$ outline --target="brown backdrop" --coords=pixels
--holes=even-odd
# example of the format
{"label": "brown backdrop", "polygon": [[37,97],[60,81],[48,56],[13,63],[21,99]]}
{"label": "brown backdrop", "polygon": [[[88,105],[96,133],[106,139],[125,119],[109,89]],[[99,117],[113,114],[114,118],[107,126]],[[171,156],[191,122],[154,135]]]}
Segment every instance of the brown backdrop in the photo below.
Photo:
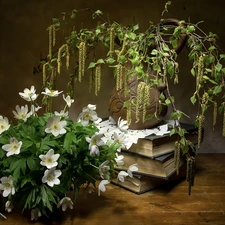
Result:
{"label": "brown backdrop", "polygon": [[[34,84],[39,91],[41,84],[41,75],[32,75],[33,67],[37,65],[41,56],[46,56],[48,49],[48,34],[46,29],[51,23],[53,17],[57,18],[61,16],[61,12],[69,12],[73,9],[81,9],[89,7],[94,10],[102,10],[105,16],[109,15],[111,21],[115,20],[120,23],[127,24],[134,19],[139,23],[141,29],[147,28],[149,20],[155,22],[159,21],[161,13],[164,7],[166,0],[115,0],[111,1],[107,0],[66,0],[62,1],[54,0],[0,0],[0,106],[0,113],[13,120],[12,109],[13,111],[16,105],[23,105],[26,103],[19,97],[18,92]],[[194,23],[201,21],[205,22],[199,26],[207,32],[211,31],[219,35],[220,39],[218,42],[221,48],[225,50],[225,28],[224,24],[225,20],[224,14],[225,2],[218,0],[173,0],[169,10],[165,17],[171,17],[179,19],[189,20]],[[110,93],[115,83],[113,77],[112,72],[103,68],[104,78],[104,83],[98,97],[88,93],[87,83],[88,79],[84,79],[83,82],[75,87],[75,103],[70,111],[72,119],[75,119],[82,108],[89,103],[96,104],[98,113],[101,117],[108,117],[107,104]],[[174,87],[172,94],[177,98],[177,105],[186,113],[191,115],[191,119],[186,119],[187,122],[191,122],[196,111],[194,106],[190,108],[189,100],[194,80],[189,75],[189,71],[190,65],[187,60],[187,50],[184,50],[179,58],[180,72],[182,76],[179,86]],[[221,135],[222,119],[219,120],[214,133],[212,130],[212,112],[207,113],[207,121],[205,125],[205,137],[200,152],[225,152],[225,140]],[[59,90],[65,87],[69,71],[63,71],[63,74],[58,78]],[[92,19],[86,15],[76,22],[76,26],[80,26],[81,19],[88,26],[93,24]],[[58,110],[63,107],[62,102],[58,102]]]}

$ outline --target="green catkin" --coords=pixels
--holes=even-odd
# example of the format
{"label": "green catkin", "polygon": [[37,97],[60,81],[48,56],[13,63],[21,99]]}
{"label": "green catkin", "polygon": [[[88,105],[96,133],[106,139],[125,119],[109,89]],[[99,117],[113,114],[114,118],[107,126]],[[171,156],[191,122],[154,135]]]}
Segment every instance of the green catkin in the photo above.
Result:
{"label": "green catkin", "polygon": [[145,84],[144,89],[144,94],[143,99],[144,97],[143,102],[143,109],[142,120],[143,124],[145,122],[146,112],[147,107],[150,105],[150,86]]}
{"label": "green catkin", "polygon": [[51,76],[51,80],[52,88],[50,89],[55,89],[56,83],[56,69],[53,69],[52,72]]}
{"label": "green catkin", "polygon": [[131,102],[129,102],[127,108],[126,118],[128,126],[131,124],[132,116],[132,111]]}
{"label": "green catkin", "polygon": [[93,82],[92,73],[93,72],[90,72],[89,79],[89,93],[92,93]]}
{"label": "green catkin", "polygon": [[186,179],[188,183],[188,193],[190,196],[191,192],[191,188],[194,184],[195,170],[195,158],[191,156],[187,158],[187,166]]}
{"label": "green catkin", "polygon": [[69,48],[67,44],[65,45],[66,51],[66,65],[67,71],[69,68],[69,63],[70,57]]}
{"label": "green catkin", "polygon": [[[224,107],[223,117],[223,121],[222,132],[222,136],[224,136],[225,138],[225,109]],[[225,103],[224,102],[224,104],[225,104]]]}
{"label": "green catkin", "polygon": [[205,118],[203,114],[199,115],[198,121],[199,119],[198,132],[198,143],[197,146],[199,150],[201,144],[202,138],[202,133],[204,121]]}
{"label": "green catkin", "polygon": [[49,28],[49,57],[51,60],[52,56],[52,36],[53,26],[52,24]]}
{"label": "green catkin", "polygon": [[81,41],[79,45],[79,61],[78,76],[78,81],[81,82],[82,77],[84,74],[85,63],[86,53],[86,47],[85,42]]}
{"label": "green catkin", "polygon": [[115,31],[113,27],[110,29],[110,57],[113,57],[114,49],[114,45]]}
{"label": "green catkin", "polygon": [[95,95],[97,96],[100,89],[101,83],[101,65],[100,64],[96,66],[95,69]]}
{"label": "green catkin", "polygon": [[127,97],[128,95],[128,81],[127,76],[124,72],[123,80],[124,78],[124,85],[123,83],[124,87],[124,96]]}
{"label": "green catkin", "polygon": [[135,114],[136,116],[136,123],[139,122],[140,118],[139,117],[140,107],[141,107],[143,103],[143,101],[142,103],[143,99],[145,84],[144,82],[140,82],[138,85],[137,90],[137,95],[136,110]]}
{"label": "green catkin", "polygon": [[118,65],[116,68],[116,87],[117,91],[121,89],[122,87],[122,66],[123,65],[119,64]]}
{"label": "green catkin", "polygon": [[178,84],[179,82],[178,76],[179,70],[179,64],[176,62],[174,63],[175,71],[174,84]]}
{"label": "green catkin", "polygon": [[58,51],[57,62],[57,71],[59,75],[61,71],[61,61],[62,53],[63,49],[65,51],[66,59],[66,66],[68,70],[69,68],[69,58],[70,60],[69,48],[67,44],[65,44],[61,46]]}
{"label": "green catkin", "polygon": [[209,96],[207,92],[204,92],[202,99],[202,103],[207,105],[208,104]]}
{"label": "green catkin", "polygon": [[174,166],[176,170],[177,176],[179,173],[180,159],[181,145],[179,141],[177,141],[175,142],[174,157]]}
{"label": "green catkin", "polygon": [[213,105],[213,130],[215,130],[215,126],[217,121],[217,115],[218,109],[217,102],[214,102]]}
{"label": "green catkin", "polygon": [[87,54],[86,51],[86,44],[87,43],[83,42],[82,51],[82,76],[84,76],[85,69],[86,55]]}
{"label": "green catkin", "polygon": [[124,37],[124,38],[121,50],[118,54],[117,61],[119,61],[121,55],[122,56],[124,54],[126,45],[126,37]]}
{"label": "green catkin", "polygon": [[202,82],[202,80],[204,69],[204,65],[203,56],[201,55],[200,57],[199,55],[198,68],[196,79],[196,89],[199,90],[201,82]]}
{"label": "green catkin", "polygon": [[55,25],[52,25],[52,46],[55,46],[56,42],[56,32]]}
{"label": "green catkin", "polygon": [[43,76],[42,74],[43,78],[42,77],[43,80],[43,86],[46,87],[47,81],[46,67],[48,63],[44,63],[46,64],[43,64],[43,69],[42,70]]}

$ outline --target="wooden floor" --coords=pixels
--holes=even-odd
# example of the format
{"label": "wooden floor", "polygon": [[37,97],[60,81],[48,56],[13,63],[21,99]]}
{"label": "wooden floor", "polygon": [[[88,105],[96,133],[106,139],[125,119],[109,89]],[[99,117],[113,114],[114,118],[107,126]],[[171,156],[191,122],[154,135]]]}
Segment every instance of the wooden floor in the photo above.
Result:
{"label": "wooden floor", "polygon": [[195,184],[193,188],[190,197],[187,193],[187,182],[184,180],[179,181],[154,190],[141,195],[137,195],[113,185],[107,185],[107,191],[103,193],[99,198],[96,193],[87,196],[81,191],[78,199],[73,210],[71,210],[47,220],[40,220],[35,223],[30,221],[30,217],[26,215],[22,215],[18,212],[14,212],[10,214],[5,213],[7,220],[0,222],[3,225],[26,225],[31,224],[40,225],[44,224],[51,225],[105,225],[159,225],[163,224],[170,225],[225,225],[225,154],[199,154],[196,159],[197,161],[197,172],[195,180]]}

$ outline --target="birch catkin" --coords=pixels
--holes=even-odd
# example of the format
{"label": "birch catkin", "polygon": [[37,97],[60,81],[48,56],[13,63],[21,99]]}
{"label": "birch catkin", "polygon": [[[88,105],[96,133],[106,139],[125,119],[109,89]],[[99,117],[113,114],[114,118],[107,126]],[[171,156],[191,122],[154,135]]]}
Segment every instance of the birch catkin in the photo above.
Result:
{"label": "birch catkin", "polygon": [[122,87],[122,65],[120,64],[118,64],[116,68],[116,90],[120,90]]}
{"label": "birch catkin", "polygon": [[46,67],[48,63],[44,63],[43,66],[42,72],[43,80],[43,86],[46,87],[47,80]]}
{"label": "birch catkin", "polygon": [[204,65],[203,56],[201,55],[200,57],[199,55],[198,68],[196,79],[196,87],[198,91],[200,85],[201,84],[204,70]]}
{"label": "birch catkin", "polygon": [[83,41],[81,41],[79,47],[79,62],[78,77],[78,81],[81,82],[82,76],[84,76],[85,67],[86,55],[86,43]]}
{"label": "birch catkin", "polygon": [[110,53],[110,57],[113,57],[114,49],[114,45],[115,31],[113,27],[110,29],[110,51],[109,49]]}
{"label": "birch catkin", "polygon": [[131,124],[132,116],[132,111],[131,102],[129,102],[127,108],[126,118],[128,126]]}
{"label": "birch catkin", "polygon": [[143,124],[145,122],[146,114],[146,110],[147,108],[150,104],[150,86],[146,84],[145,83],[144,90],[144,94],[143,99],[144,97],[143,102],[143,111],[142,120]]}
{"label": "birch catkin", "polygon": [[101,83],[101,66],[99,63],[95,68],[95,95],[97,96],[100,89]]}
{"label": "birch catkin", "polygon": [[202,137],[202,133],[204,120],[205,118],[203,114],[199,115],[198,121],[199,119],[198,132],[198,146],[197,144],[198,150],[200,148]]}
{"label": "birch catkin", "polygon": [[124,38],[121,50],[118,54],[117,59],[118,62],[120,58],[123,54],[124,54],[126,45],[126,37],[124,37]]}
{"label": "birch catkin", "polygon": [[176,170],[177,176],[179,173],[180,159],[180,157],[181,145],[179,141],[177,141],[175,142],[174,157],[174,166]]}
{"label": "birch catkin", "polygon": [[52,36],[53,26],[52,24],[49,28],[49,57],[51,60],[52,56]]}
{"label": "birch catkin", "polygon": [[139,119],[140,107],[143,106],[143,102],[142,102],[144,98],[145,87],[145,83],[143,82],[139,82],[137,89],[137,94],[136,98],[137,96],[136,105],[136,110],[135,114],[136,118],[136,123],[139,122],[140,118]]}
{"label": "birch catkin", "polygon": [[65,44],[61,46],[58,51],[57,64],[57,71],[59,75],[61,71],[61,59],[63,51],[64,51],[64,52],[66,56],[66,68],[69,69],[69,61],[70,57],[69,48],[67,44]]}
{"label": "birch catkin", "polygon": [[[222,130],[223,128],[222,133],[222,134],[225,138],[225,108],[224,106],[223,117],[223,125]],[[223,104],[225,104],[224,102]]]}
{"label": "birch catkin", "polygon": [[187,158],[187,166],[186,179],[189,185],[188,186],[188,193],[190,196],[191,192],[191,188],[194,184],[195,170],[195,158],[191,156]]}
{"label": "birch catkin", "polygon": [[217,102],[214,102],[213,105],[213,130],[215,130],[215,126],[217,121],[217,115],[218,109]]}

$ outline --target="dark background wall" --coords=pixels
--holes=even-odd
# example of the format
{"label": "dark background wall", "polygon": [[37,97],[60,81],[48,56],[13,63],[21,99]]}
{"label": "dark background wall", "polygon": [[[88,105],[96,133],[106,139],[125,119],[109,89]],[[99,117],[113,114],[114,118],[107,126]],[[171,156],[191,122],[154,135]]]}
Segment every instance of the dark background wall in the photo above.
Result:
{"label": "dark background wall", "polygon": [[[18,92],[22,91],[27,87],[34,85],[39,90],[41,86],[41,75],[33,75],[33,67],[38,65],[41,56],[45,57],[48,52],[48,35],[46,28],[51,24],[52,18],[57,18],[61,17],[61,12],[69,12],[76,9],[90,8],[94,10],[100,9],[106,18],[108,14],[111,21],[115,20],[119,23],[128,24],[134,19],[139,23],[140,29],[144,29],[148,27],[149,21],[158,22],[160,18],[161,13],[164,8],[165,0],[116,0],[112,1],[106,0],[66,0],[62,1],[54,0],[0,0],[0,114],[4,115],[13,120],[12,109],[13,111],[16,105],[25,105],[26,103],[19,97]],[[225,28],[224,24],[225,20],[224,16],[225,2],[220,0],[173,0],[171,6],[169,6],[169,13],[165,14],[165,18],[171,17],[193,22],[204,21],[200,26],[207,33],[210,31],[219,35],[218,45],[225,50]],[[103,69],[104,75],[103,86],[98,97],[88,93],[87,79],[75,87],[75,103],[70,111],[72,119],[75,119],[82,108],[89,103],[97,104],[97,111],[100,117],[108,117],[107,105],[111,90],[115,84],[111,71]],[[194,85],[194,78],[191,78],[189,70],[191,66],[187,59],[187,51],[186,49],[179,55],[180,72],[181,76],[179,85],[173,88],[173,94],[177,100],[177,104],[183,112],[191,115],[190,119],[184,120],[191,123],[196,111],[195,106],[190,106],[189,101]],[[225,139],[221,137],[222,119],[219,119],[215,132],[212,131],[212,109],[207,115],[205,126],[205,137],[201,148],[199,152],[225,152]],[[90,16],[86,14],[76,22],[76,26],[80,26],[82,20],[86,26],[95,25]],[[64,71],[62,75],[58,78],[59,90],[65,88],[68,76],[68,72]],[[58,110],[62,108],[62,103],[58,102]]]}

